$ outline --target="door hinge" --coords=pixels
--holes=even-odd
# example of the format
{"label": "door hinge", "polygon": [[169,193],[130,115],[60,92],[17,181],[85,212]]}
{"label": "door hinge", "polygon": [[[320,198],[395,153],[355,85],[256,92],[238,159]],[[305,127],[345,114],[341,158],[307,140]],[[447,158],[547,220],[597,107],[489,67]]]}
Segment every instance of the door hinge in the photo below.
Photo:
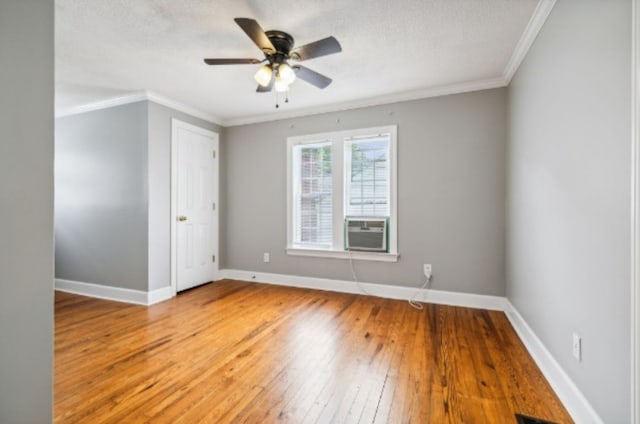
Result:
{"label": "door hinge", "polygon": [[213,150],[213,157],[215,160],[216,156],[216,152],[217,151]]}
{"label": "door hinge", "polygon": [[214,255],[212,255],[212,262],[215,262],[216,260],[216,256]]}
{"label": "door hinge", "polygon": [[216,204],[217,203],[213,202],[212,207],[213,211],[217,210],[216,209]]}

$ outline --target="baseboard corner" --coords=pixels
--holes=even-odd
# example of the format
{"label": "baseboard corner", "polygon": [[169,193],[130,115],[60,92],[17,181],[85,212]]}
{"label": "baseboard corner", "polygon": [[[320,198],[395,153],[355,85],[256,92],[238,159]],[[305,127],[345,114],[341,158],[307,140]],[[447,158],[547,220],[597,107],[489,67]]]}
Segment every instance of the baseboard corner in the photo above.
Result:
{"label": "baseboard corner", "polygon": [[157,289],[153,290],[147,293],[147,305],[153,305],[162,302],[171,298],[175,296],[174,287],[168,286]]}

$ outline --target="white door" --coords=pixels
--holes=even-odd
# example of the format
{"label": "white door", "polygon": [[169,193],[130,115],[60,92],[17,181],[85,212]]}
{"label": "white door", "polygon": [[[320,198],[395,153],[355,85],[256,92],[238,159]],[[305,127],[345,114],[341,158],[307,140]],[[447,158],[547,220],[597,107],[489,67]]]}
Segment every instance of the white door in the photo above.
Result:
{"label": "white door", "polygon": [[175,290],[180,291],[217,279],[218,270],[218,214],[217,210],[218,192],[218,136],[214,133],[173,119],[172,162],[172,212],[173,225],[172,252],[174,268]]}

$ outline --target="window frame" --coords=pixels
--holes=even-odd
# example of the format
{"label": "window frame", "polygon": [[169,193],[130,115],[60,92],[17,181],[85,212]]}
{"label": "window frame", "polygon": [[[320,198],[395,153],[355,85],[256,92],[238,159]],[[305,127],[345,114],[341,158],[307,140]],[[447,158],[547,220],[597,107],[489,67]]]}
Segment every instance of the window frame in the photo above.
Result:
{"label": "window frame", "polygon": [[[293,154],[296,147],[305,146],[313,146],[315,147],[330,146],[332,156],[331,160],[332,164],[332,193],[331,198],[333,203],[335,196],[333,192],[333,187],[335,183],[333,168],[333,145],[331,140],[319,140],[295,144],[291,146],[292,159],[291,174],[291,178],[292,186],[290,194],[292,208],[291,209],[291,222],[292,226],[291,241],[290,245],[295,245],[300,228],[297,228],[301,223],[302,218],[295,211],[293,207],[300,200],[297,196],[299,190],[302,182],[300,178],[295,185],[294,173],[294,168],[298,168],[300,165],[299,159]],[[309,244],[307,248],[314,249],[324,250],[327,249],[320,244]],[[332,241],[334,232],[332,227]],[[332,215],[334,207],[332,203]]]}
{"label": "window frame", "polygon": [[[335,258],[347,258],[391,262],[398,261],[397,198],[397,125],[381,126],[287,137],[287,242],[286,253],[290,255]],[[389,207],[390,213],[388,225],[389,239],[388,252],[349,252],[344,249],[344,224],[346,205],[346,186],[347,164],[345,160],[345,147],[348,141],[369,136],[383,134],[389,134]],[[323,143],[330,142],[332,151],[333,207],[333,242],[329,249],[302,246],[294,244],[294,180],[294,146]]]}
{"label": "window frame", "polygon": [[[350,216],[367,217],[386,217],[391,215],[391,188],[389,184],[391,180],[390,170],[389,164],[386,170],[386,175],[388,182],[385,193],[388,200],[389,198],[388,211],[389,215],[378,215],[374,214],[368,215],[356,215],[347,213],[350,208],[350,196],[352,193],[352,184],[350,184],[350,174],[353,170],[353,158],[351,146],[360,142],[365,142],[373,137],[367,136],[369,137],[351,137],[343,139],[343,164],[344,168],[343,181],[343,215],[346,217]],[[387,157],[388,165],[391,161],[391,144],[390,142],[387,151]],[[374,181],[375,179],[375,170],[374,172]]]}

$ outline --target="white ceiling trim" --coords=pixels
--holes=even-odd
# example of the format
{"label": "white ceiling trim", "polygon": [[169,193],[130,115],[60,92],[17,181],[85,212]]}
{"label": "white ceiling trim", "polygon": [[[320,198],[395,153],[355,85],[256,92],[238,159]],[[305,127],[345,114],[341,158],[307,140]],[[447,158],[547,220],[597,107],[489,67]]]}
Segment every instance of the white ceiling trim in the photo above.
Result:
{"label": "white ceiling trim", "polygon": [[145,100],[151,101],[218,125],[225,126],[236,126],[262,122],[274,121],[312,115],[394,103],[482,90],[508,86],[528,52],[549,15],[557,0],[540,0],[500,77],[492,79],[473,81],[423,89],[364,99],[286,112],[271,113],[240,118],[223,119],[183,103],[160,95],[150,91],[143,91],[134,93],[80,106],[56,110],[56,117],[63,117],[117,106]]}
{"label": "white ceiling trim", "polygon": [[183,103],[160,95],[154,92],[147,91],[147,100],[179,111],[214,124],[223,125],[224,121],[217,117],[211,114],[192,107]]}
{"label": "white ceiling trim", "polygon": [[166,97],[151,91],[142,91],[126,95],[111,98],[101,101],[87,104],[75,107],[61,109],[56,111],[55,117],[59,118],[113,107],[143,101],[150,101],[173,109],[214,124],[221,125],[223,121],[213,115],[190,106],[183,103]]}
{"label": "white ceiling trim", "polygon": [[430,88],[359,100],[287,112],[224,120],[177,101],[150,91],[137,92],[75,107],[60,109],[56,111],[55,117],[60,118],[142,101],[150,101],[173,109],[221,126],[236,126],[255,123],[273,121],[305,116],[387,104],[462,93],[502,87],[507,85],[503,78],[496,78],[487,80],[470,82]]}
{"label": "white ceiling trim", "polygon": [[557,0],[540,0],[513,52],[500,78],[468,82],[436,87],[432,87],[421,90],[394,94],[319,107],[305,109],[289,112],[284,112],[241,118],[224,120],[221,125],[228,126],[235,126],[286,119],[317,114],[332,112],[420,99],[503,87],[508,86],[543,26]]}
{"label": "white ceiling trim", "polygon": [[538,4],[533,14],[515,48],[513,53],[508,62],[503,73],[503,78],[507,86],[508,85],[518,69],[547,19],[557,0],[541,0]]}
{"label": "white ceiling trim", "polygon": [[113,97],[97,102],[90,103],[83,105],[67,108],[60,108],[56,110],[55,117],[58,118],[104,109],[137,102],[147,100],[146,92],[142,91],[143,92],[137,92],[123,96]]}
{"label": "white ceiling trim", "polygon": [[289,112],[281,112],[265,115],[259,115],[245,118],[231,119],[223,121],[223,125],[228,126],[236,126],[262,122],[280,120],[346,110],[394,103],[462,93],[502,87],[507,85],[502,78],[470,82],[437,87],[433,87],[425,89],[370,98],[318,107],[302,109]]}

